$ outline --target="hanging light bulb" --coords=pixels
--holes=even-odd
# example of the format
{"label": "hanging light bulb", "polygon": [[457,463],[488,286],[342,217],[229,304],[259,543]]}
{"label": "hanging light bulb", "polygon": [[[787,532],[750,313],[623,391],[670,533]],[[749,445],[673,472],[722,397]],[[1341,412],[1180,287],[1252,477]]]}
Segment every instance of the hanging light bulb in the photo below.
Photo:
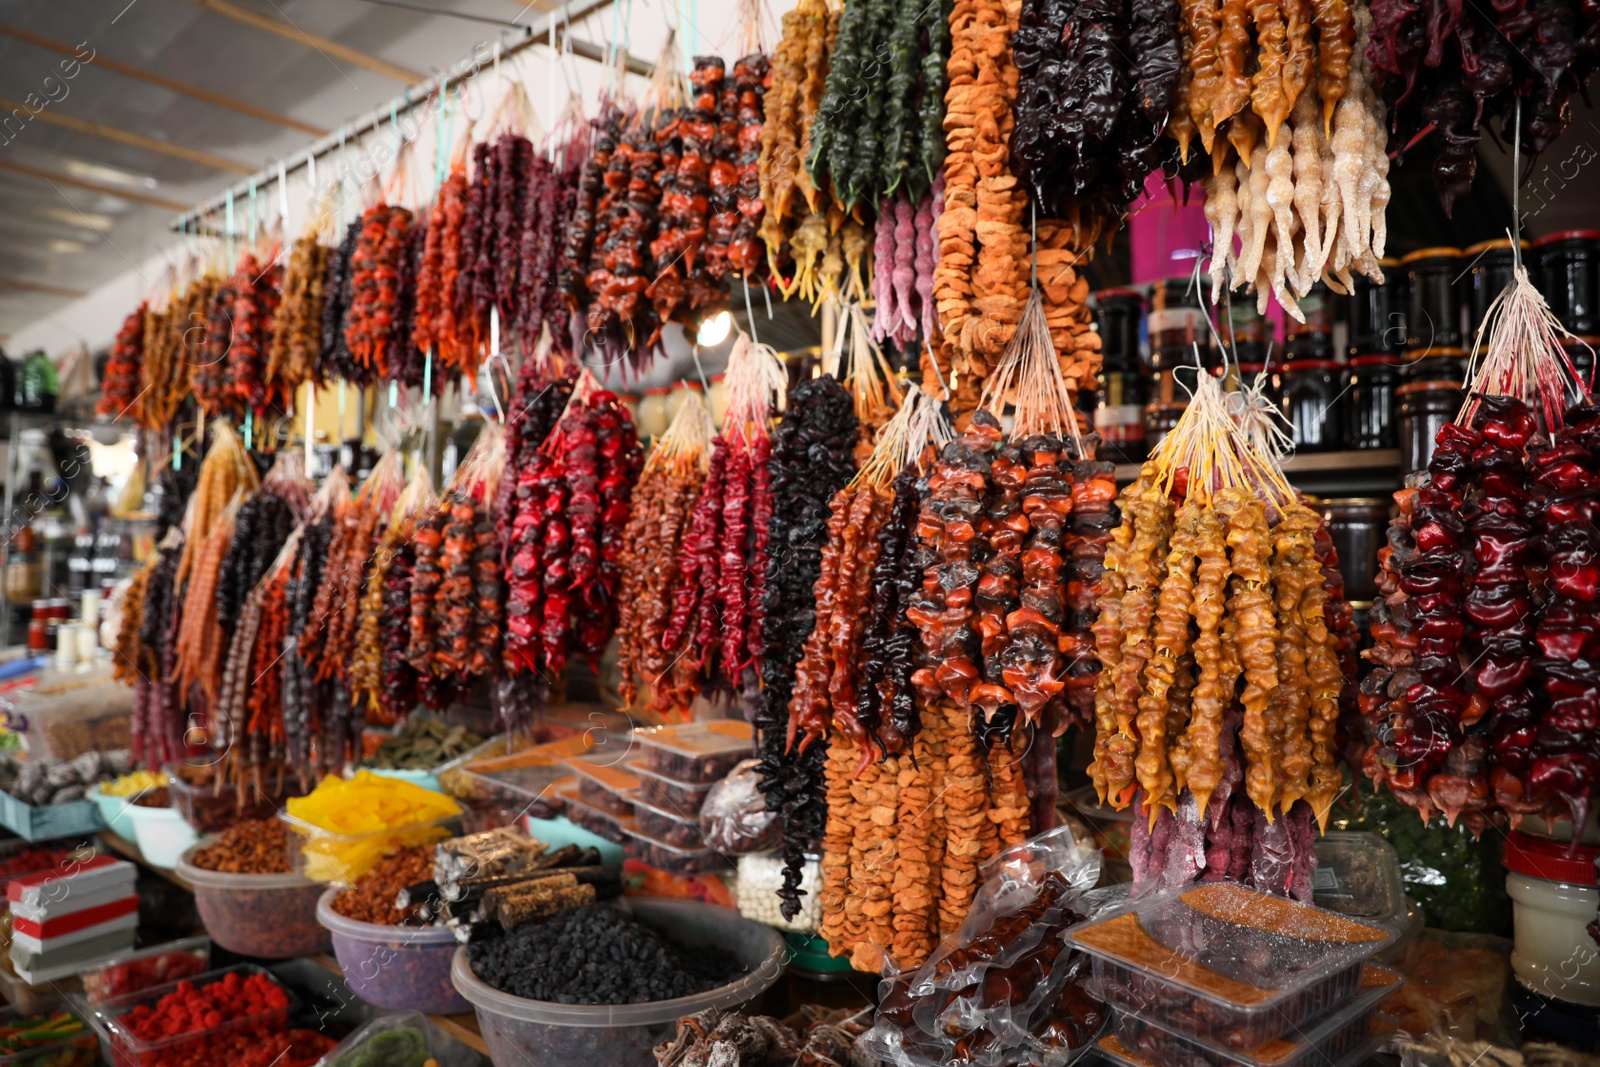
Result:
{"label": "hanging light bulb", "polygon": [[703,319],[698,331],[696,340],[698,344],[704,347],[711,347],[719,344],[726,339],[730,332],[732,322],[730,313],[726,310],[722,310],[709,318]]}

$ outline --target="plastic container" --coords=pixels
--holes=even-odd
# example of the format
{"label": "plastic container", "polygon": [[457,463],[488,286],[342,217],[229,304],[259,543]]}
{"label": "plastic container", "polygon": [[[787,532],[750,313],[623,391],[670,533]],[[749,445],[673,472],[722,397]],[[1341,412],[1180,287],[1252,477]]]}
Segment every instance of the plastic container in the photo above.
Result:
{"label": "plastic container", "polygon": [[1164,1026],[1219,1048],[1253,1049],[1351,999],[1361,984],[1361,964],[1396,940],[1396,932],[1225,881],[1141,899],[1119,914],[1080,924],[1067,932],[1075,944],[1093,958],[1093,980],[1100,995],[1113,1006],[1163,1020]]}
{"label": "plastic container", "polygon": [[82,998],[90,1008],[96,1008],[107,1001],[156,986],[195,977],[210,970],[212,940],[204,935],[165,943],[118,956],[98,964],[81,974]]}
{"label": "plastic container", "polygon": [[709,848],[687,849],[677,847],[635,830],[624,830],[627,840],[624,846],[630,855],[648,865],[675,875],[690,875],[732,868],[729,858]]}
{"label": "plastic container", "polygon": [[[1175,1058],[1164,1060],[1147,1058],[1130,1050],[1115,1033],[1101,1039],[1094,1047],[1100,1058],[1098,1062],[1114,1067],[1199,1067],[1217,1062],[1228,1065],[1267,1065],[1264,1061],[1250,1060],[1239,1054],[1230,1059],[1214,1061],[1201,1054],[1189,1059]],[[1387,1040],[1386,1032],[1361,1040],[1340,1058],[1333,1058],[1331,1054],[1313,1056],[1296,1061],[1302,1067],[1364,1067]],[[1275,1041],[1273,1046],[1284,1045],[1291,1050],[1303,1047]],[[1270,1067],[1282,1067],[1278,1062],[1270,1062]]]}
{"label": "plastic container", "polygon": [[441,926],[411,927],[379,925],[350,919],[333,910],[332,901],[343,889],[329,888],[317,903],[316,919],[331,932],[334,954],[352,992],[372,1005],[391,1010],[408,1010],[434,1014],[447,1014],[467,1011],[471,1007],[450,982],[451,960],[458,945],[453,930]]}
{"label": "plastic container", "polygon": [[1409,903],[1405,895],[1398,851],[1378,835],[1364,832],[1330,831],[1316,842],[1318,865],[1314,875],[1314,903],[1318,906],[1351,918],[1380,924],[1398,931],[1407,927]]}
{"label": "plastic container", "polygon": [[744,919],[730,909],[698,902],[631,898],[633,917],[662,931],[675,942],[690,948],[712,944],[735,955],[749,973],[732,983],[693,996],[649,1003],[615,1006],[569,1005],[530,1000],[503,993],[478,980],[472,973],[465,948],[457,949],[452,968],[453,983],[472,1004],[491,1060],[497,1067],[598,1067],[648,1063],[653,1046],[674,1034],[678,1018],[711,1008],[730,1008],[753,1001],[779,980],[784,969],[785,949],[778,932]]}
{"label": "plastic container", "polygon": [[586,803],[579,795],[575,783],[557,790],[556,795],[562,805],[566,818],[576,826],[615,844],[624,845],[628,843],[628,834],[638,829],[634,818],[615,815]]}
{"label": "plastic container", "polygon": [[115,680],[109,665],[84,671],[42,671],[34,685],[10,692],[0,702],[7,729],[21,736],[28,758],[70,760],[90,750],[109,750],[129,747],[133,691]]}
{"label": "plastic container", "polygon": [[153,867],[170,870],[175,867],[179,857],[198,840],[198,834],[176,808],[152,808],[129,804],[126,814],[132,819],[135,838],[145,861]]}
{"label": "plastic container", "polygon": [[93,786],[85,795],[98,806],[102,819],[110,831],[129,841],[134,840],[135,834],[132,817],[127,810],[131,806],[126,797],[106,795],[102,790],[103,782]]}
{"label": "plastic container", "polygon": [[319,881],[350,884],[371,869],[386,853],[401,848],[432,844],[461,833],[462,815],[456,814],[363,833],[346,834],[329,831],[283,812],[279,816],[289,829],[288,850],[292,871]]}
{"label": "plastic container", "polygon": [[723,777],[742,759],[751,754],[754,736],[750,724],[742,720],[718,720],[636,729],[632,738],[644,746],[645,766],[661,775],[696,785],[712,784]]}
{"label": "plastic container", "polygon": [[[78,1033],[64,1036],[55,1041],[11,1053],[0,1052],[0,1067],[92,1067],[99,1062],[99,1041],[93,1026],[72,1013],[84,1025]],[[41,1013],[31,1009],[0,1008],[0,1026],[8,1026],[18,1020]]]}
{"label": "plastic container", "polygon": [[1537,994],[1588,1007],[1600,1006],[1600,956],[1593,951],[1585,926],[1594,920],[1600,903],[1596,864],[1600,848],[1535,838],[1519,831],[1511,834],[1502,851],[1507,874],[1506,887],[1514,906],[1514,947],[1510,961],[1518,979]]}
{"label": "plastic container", "polygon": [[377,1061],[399,1067],[418,1067],[429,1060],[437,1060],[441,1050],[435,1047],[431,1026],[423,1016],[415,1011],[377,1016],[355,1031],[316,1063],[315,1067],[344,1067],[348,1063],[374,1061],[355,1056],[376,1039],[387,1045],[383,1058]]}
{"label": "plastic container", "polygon": [[[292,992],[288,1007],[267,1010],[248,1015],[227,1017],[216,1027],[203,1028],[164,1038],[148,1040],[136,1037],[118,1021],[141,1005],[154,1005],[177,988],[179,982],[172,982],[106,1001],[94,1012],[93,1021],[105,1060],[114,1067],[154,1067],[175,1057],[201,1049],[222,1036],[250,1030],[282,1031],[294,1009]],[[191,979],[197,988],[204,988],[232,973],[245,977],[261,974],[276,984],[276,979],[263,968],[250,964],[241,964]]]}
{"label": "plastic container", "polygon": [[709,847],[697,817],[683,816],[640,799],[634,805],[635,822],[640,833],[675,847],[685,849],[699,849]]}
{"label": "plastic container", "polygon": [[1112,1029],[1123,1048],[1146,1060],[1171,1067],[1322,1067],[1367,1044],[1384,1000],[1401,988],[1405,980],[1398,972],[1370,963],[1363,968],[1359,994],[1351,1003],[1310,1027],[1246,1052],[1217,1048],[1175,1032],[1158,1020],[1127,1012],[1116,1012]]}
{"label": "plastic container", "polygon": [[566,766],[575,773],[578,795],[589,805],[619,816],[633,815],[634,796],[639,786],[639,779],[613,766],[588,760],[574,758],[566,761]]}
{"label": "plastic container", "polygon": [[317,902],[326,887],[295,873],[237,874],[205,870],[192,865],[193,854],[210,841],[202,841],[185,852],[178,860],[175,873],[193,887],[199,917],[217,945],[241,955],[267,959],[286,959],[325,953],[331,946],[331,936],[316,918]]}
{"label": "plastic container", "polygon": [[443,792],[435,771],[412,769],[386,769],[370,767],[361,768],[367,770],[376,775],[397,779],[437,792]]}
{"label": "plastic container", "polygon": [[280,811],[288,798],[305,794],[295,774],[288,773],[280,777],[271,771],[262,775],[262,791],[247,789],[245,802],[241,808],[237,787],[217,789],[214,783],[215,766],[210,764],[168,764],[165,768],[172,805],[192,828],[200,834],[216,833],[242,821],[272,818]]}
{"label": "plastic container", "polygon": [[634,760],[627,765],[629,770],[639,777],[640,783],[638,798],[661,807],[697,816],[707,796],[716,783],[696,784],[682,781],[653,771],[642,760]]}

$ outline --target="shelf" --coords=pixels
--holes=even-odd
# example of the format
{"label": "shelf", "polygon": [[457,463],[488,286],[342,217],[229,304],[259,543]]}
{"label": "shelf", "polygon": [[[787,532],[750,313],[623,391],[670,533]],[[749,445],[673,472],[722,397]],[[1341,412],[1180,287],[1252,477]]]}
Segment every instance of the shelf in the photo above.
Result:
{"label": "shelf", "polygon": [[[1401,479],[1399,470],[1400,454],[1398,449],[1308,453],[1293,456],[1284,462],[1283,469],[1294,487],[1321,496],[1347,495],[1387,495],[1400,487]],[[1116,467],[1115,476],[1119,484],[1125,484],[1137,479],[1140,464],[1121,464]]]}

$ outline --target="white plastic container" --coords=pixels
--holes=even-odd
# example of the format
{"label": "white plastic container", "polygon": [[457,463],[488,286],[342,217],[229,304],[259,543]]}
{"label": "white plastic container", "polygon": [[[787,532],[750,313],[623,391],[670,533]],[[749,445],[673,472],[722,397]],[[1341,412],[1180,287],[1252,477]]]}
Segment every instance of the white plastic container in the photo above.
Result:
{"label": "white plastic container", "polygon": [[132,820],[135,839],[146,862],[152,866],[164,869],[174,869],[182,853],[197,842],[198,835],[177,810],[171,807],[157,808],[129,804],[123,811]]}
{"label": "white plastic container", "polygon": [[103,782],[91,788],[86,795],[98,805],[103,819],[111,831],[126,840],[133,841],[135,837],[133,818],[128,810],[131,806],[126,797],[110,795],[103,792]]}
{"label": "white plastic container", "polygon": [[1600,848],[1536,838],[1521,832],[1513,832],[1502,850],[1507,874],[1507,890],[1514,903],[1514,946],[1510,962],[1518,979],[1536,993],[1570,1003],[1592,1007],[1600,1006],[1600,958],[1585,928],[1600,907],[1600,891],[1595,864]]}
{"label": "white plastic container", "polygon": [[677,1019],[710,1008],[731,1008],[756,999],[776,982],[784,969],[785,947],[777,931],[743,919],[730,909],[698,902],[631,898],[632,914],[686,947],[714,945],[735,955],[748,972],[732,983],[692,996],[631,1005],[573,1005],[531,1000],[504,993],[475,978],[463,946],[453,960],[452,978],[458,990],[472,1003],[494,1067],[612,1067],[649,1062],[651,1048],[674,1032]]}

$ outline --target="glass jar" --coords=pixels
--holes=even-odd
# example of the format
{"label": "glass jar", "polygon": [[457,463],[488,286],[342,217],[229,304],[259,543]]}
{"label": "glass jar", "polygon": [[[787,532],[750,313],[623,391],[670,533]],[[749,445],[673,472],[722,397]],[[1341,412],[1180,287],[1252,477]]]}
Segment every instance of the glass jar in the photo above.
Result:
{"label": "glass jar", "polygon": [[1327,498],[1320,503],[1319,509],[1338,556],[1347,600],[1370,602],[1376,598],[1377,552],[1385,543],[1391,503],[1383,498],[1352,498]]}
{"label": "glass jar", "polygon": [[1600,334],[1600,241],[1600,230],[1569,230],[1547,236],[1534,243],[1539,269],[1535,279],[1540,280],[1540,287],[1552,312],[1569,332],[1581,335]]}
{"label": "glass jar", "polygon": [[1358,273],[1354,276],[1351,296],[1346,303],[1348,327],[1348,356],[1352,358],[1361,355],[1401,352],[1405,346],[1405,299],[1406,279],[1398,260],[1386,258],[1379,263],[1386,281],[1380,284]]}
{"label": "glass jar", "polygon": [[1196,365],[1209,365],[1211,359],[1210,328],[1198,291],[1191,291],[1188,277],[1155,283],[1152,287],[1147,326],[1150,354],[1150,369],[1155,372],[1177,372],[1192,389],[1197,376]]}
{"label": "glass jar", "polygon": [[1187,406],[1186,402],[1169,402],[1153,401],[1144,408],[1144,430],[1147,453],[1154,453],[1163,439],[1177,424]]}
{"label": "glass jar", "polygon": [[1435,440],[1441,428],[1458,414],[1464,399],[1464,391],[1460,382],[1448,380],[1410,381],[1397,388],[1400,449],[1400,472],[1403,479],[1413,473],[1425,470],[1435,447]]}
{"label": "glass jar", "polygon": [[1139,330],[1144,307],[1144,299],[1138,291],[1130,289],[1105,289],[1092,294],[1097,330],[1101,340],[1102,369],[1107,372],[1139,372],[1141,368]]}
{"label": "glass jar", "polygon": [[1143,410],[1146,398],[1147,378],[1136,371],[1122,370],[1102,370],[1097,406],[1093,416],[1093,424],[1102,441],[1101,457],[1113,463],[1140,463],[1147,456]]}
{"label": "glass jar", "polygon": [[[1468,329],[1472,337],[1482,328],[1490,306],[1510,285],[1514,279],[1515,254],[1510,238],[1503,238],[1478,243],[1465,250],[1464,257],[1472,264],[1469,282]],[[1522,241],[1522,254],[1527,265],[1531,268],[1531,243]],[[1530,275],[1536,283],[1538,275],[1530,269]]]}
{"label": "glass jar", "polygon": [[1503,861],[1507,871],[1506,889],[1514,905],[1514,946],[1510,965],[1521,983],[1539,993],[1571,1004],[1600,1007],[1600,954],[1573,951],[1588,944],[1585,925],[1594,919],[1600,902],[1596,863],[1600,860],[1600,848],[1567,842],[1547,841],[1519,831],[1511,833],[1503,848]]}
{"label": "glass jar", "polygon": [[1406,382],[1447,380],[1464,383],[1469,359],[1467,351],[1460,348],[1437,348],[1414,351],[1407,354],[1407,361],[1402,371],[1402,377]]}
{"label": "glass jar", "polygon": [[1232,360],[1242,364],[1260,364],[1265,360],[1272,329],[1270,322],[1260,314],[1254,300],[1242,300],[1217,307],[1217,331]]}
{"label": "glass jar", "polygon": [[1345,447],[1356,450],[1389,449],[1398,446],[1395,392],[1401,381],[1401,368],[1397,357],[1389,354],[1369,354],[1351,358],[1348,372],[1348,388],[1345,399],[1346,425]]}
{"label": "glass jar", "polygon": [[1335,360],[1333,336],[1335,296],[1325,282],[1319,281],[1297,303],[1304,317],[1304,322],[1298,322],[1291,317],[1285,320],[1287,341],[1286,350],[1290,362],[1304,360]]}
{"label": "glass jar", "polygon": [[1342,390],[1343,366],[1333,359],[1305,359],[1287,362],[1281,375],[1282,391],[1279,404],[1298,452],[1337,451],[1343,447],[1344,420]]}
{"label": "glass jar", "polygon": [[1460,349],[1466,344],[1462,323],[1462,255],[1459,249],[1436,247],[1418,250],[1402,258],[1400,264],[1407,281],[1406,339],[1408,351],[1413,353],[1441,347]]}

